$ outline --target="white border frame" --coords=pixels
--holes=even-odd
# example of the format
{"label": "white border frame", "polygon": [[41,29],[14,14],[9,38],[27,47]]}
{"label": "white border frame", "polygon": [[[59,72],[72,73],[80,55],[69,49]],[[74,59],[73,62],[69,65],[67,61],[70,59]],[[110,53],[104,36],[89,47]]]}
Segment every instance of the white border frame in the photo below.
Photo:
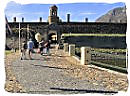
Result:
{"label": "white border frame", "polygon": [[[5,73],[4,58],[5,41],[5,21],[4,10],[6,6],[7,3],[11,1],[15,1],[15,2],[23,4],[36,3],[51,4],[66,3],[83,3],[87,2],[88,4],[88,2],[95,3],[110,3],[123,2],[125,3],[127,8],[127,27],[126,40],[128,48],[129,49],[130,47],[129,40],[130,32],[129,34],[130,30],[130,26],[129,28],[130,24],[129,25],[130,17],[130,13],[129,14],[128,12],[130,12],[130,6],[129,0],[90,0],[92,1],[88,0],[0,0],[0,30],[1,28],[0,33],[0,40],[1,38],[0,43],[0,77],[1,75],[0,82],[0,95],[3,96],[43,96],[43,94],[25,94],[27,93],[22,94],[18,93],[14,93],[6,92],[4,88],[5,80]],[[124,93],[120,92],[119,93],[114,95],[115,96],[128,96],[129,92],[130,94],[130,90],[128,87],[128,91]],[[85,94],[82,94],[82,96],[88,96],[92,95],[94,96],[98,95],[102,96],[102,94],[94,94],[89,93]],[[130,54],[130,53],[128,49],[128,54]],[[54,96],[54,94],[50,95],[53,96]],[[130,58],[129,56],[128,59]],[[129,73],[128,76],[129,78]],[[77,95],[79,94],[74,94]]]}

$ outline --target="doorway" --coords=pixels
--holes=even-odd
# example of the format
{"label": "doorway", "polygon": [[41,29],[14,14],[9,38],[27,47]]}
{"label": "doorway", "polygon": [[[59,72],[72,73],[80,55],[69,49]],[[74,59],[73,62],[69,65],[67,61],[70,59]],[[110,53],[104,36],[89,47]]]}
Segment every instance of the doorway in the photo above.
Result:
{"label": "doorway", "polygon": [[51,32],[53,33],[49,33],[48,38],[51,42],[52,44],[56,44],[57,42],[57,36],[56,32]]}

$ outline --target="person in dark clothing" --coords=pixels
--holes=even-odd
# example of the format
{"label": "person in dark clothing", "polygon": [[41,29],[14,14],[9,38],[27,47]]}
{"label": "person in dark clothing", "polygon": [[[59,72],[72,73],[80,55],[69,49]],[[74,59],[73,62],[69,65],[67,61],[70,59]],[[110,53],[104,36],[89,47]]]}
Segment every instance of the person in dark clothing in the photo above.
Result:
{"label": "person in dark clothing", "polygon": [[49,55],[50,54],[49,50],[50,52],[49,48],[50,50],[50,43],[52,42],[48,41],[44,44],[44,45],[46,49],[46,54]]}
{"label": "person in dark clothing", "polygon": [[22,43],[21,52],[21,59],[20,57],[21,60],[26,59],[26,53],[27,45],[25,41]]}
{"label": "person in dark clothing", "polygon": [[39,41],[39,49],[42,56],[43,53],[44,43],[43,39],[40,43]]}

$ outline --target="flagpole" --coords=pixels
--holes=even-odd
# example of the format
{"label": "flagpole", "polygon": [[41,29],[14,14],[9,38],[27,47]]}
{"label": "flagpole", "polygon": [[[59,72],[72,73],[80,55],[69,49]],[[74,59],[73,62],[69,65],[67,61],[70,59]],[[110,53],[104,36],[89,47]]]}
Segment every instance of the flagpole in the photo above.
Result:
{"label": "flagpole", "polygon": [[21,39],[20,33],[21,35],[20,28],[20,21],[19,23],[19,54],[21,51],[21,46],[20,42],[21,44],[20,40],[21,42],[20,37]]}

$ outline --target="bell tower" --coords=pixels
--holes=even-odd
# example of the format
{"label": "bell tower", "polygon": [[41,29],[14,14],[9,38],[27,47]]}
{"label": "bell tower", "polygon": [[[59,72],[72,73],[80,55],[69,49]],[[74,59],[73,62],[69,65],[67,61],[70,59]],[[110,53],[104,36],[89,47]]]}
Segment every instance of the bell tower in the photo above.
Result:
{"label": "bell tower", "polygon": [[48,20],[49,24],[55,23],[59,22],[59,17],[57,15],[57,11],[58,9],[56,5],[52,5],[54,6],[51,6],[49,12],[50,10]]}

